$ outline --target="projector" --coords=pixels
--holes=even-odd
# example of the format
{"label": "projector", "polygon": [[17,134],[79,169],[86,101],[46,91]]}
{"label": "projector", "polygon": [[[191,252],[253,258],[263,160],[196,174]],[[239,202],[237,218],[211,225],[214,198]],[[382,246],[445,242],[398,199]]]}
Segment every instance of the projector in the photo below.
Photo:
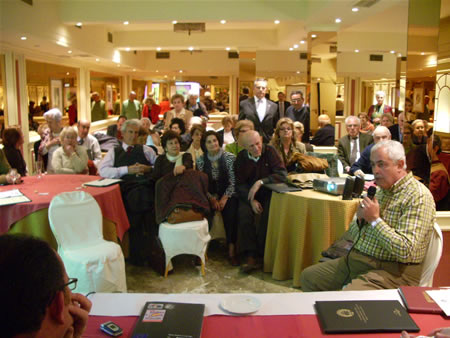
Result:
{"label": "projector", "polygon": [[345,178],[335,177],[334,178],[330,178],[316,179],[313,180],[313,189],[317,191],[323,192],[334,195],[342,195],[344,191],[344,188],[346,180]]}

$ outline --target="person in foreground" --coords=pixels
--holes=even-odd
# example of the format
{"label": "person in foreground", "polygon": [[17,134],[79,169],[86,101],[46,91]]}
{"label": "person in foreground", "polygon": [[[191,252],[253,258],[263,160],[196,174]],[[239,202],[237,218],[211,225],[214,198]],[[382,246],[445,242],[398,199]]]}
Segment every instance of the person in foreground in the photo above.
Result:
{"label": "person in foreground", "polygon": [[68,278],[61,257],[45,242],[39,239],[23,235],[1,235],[0,240],[0,288],[2,292],[2,304],[0,308],[1,328],[1,336],[6,338],[19,337],[53,337],[58,338],[81,337],[85,329],[92,304],[86,297],[80,294],[71,292],[76,286],[77,278]]}
{"label": "person in foreground", "polygon": [[419,285],[423,267],[422,264],[433,229],[435,218],[435,208],[433,198],[429,190],[421,183],[413,178],[412,173],[406,173],[404,150],[400,142],[390,140],[377,143],[372,149],[371,154],[372,170],[379,188],[373,200],[366,197],[362,200],[357,212],[357,218],[350,224],[350,232],[355,242],[354,246],[348,256],[307,267],[300,276],[302,291],[321,291],[340,290],[345,286],[344,290],[361,290],[398,288],[401,284],[415,286]]}

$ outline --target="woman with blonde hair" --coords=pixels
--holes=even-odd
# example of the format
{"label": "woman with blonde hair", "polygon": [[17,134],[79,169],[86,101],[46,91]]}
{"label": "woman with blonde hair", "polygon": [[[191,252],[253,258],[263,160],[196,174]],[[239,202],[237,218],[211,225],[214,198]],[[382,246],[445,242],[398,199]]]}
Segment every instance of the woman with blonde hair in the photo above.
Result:
{"label": "woman with blonde hair", "polygon": [[78,135],[76,131],[73,127],[65,127],[60,134],[60,138],[61,146],[57,149],[55,151],[52,158],[52,167],[55,174],[77,174],[88,173],[87,169],[88,157],[86,148],[77,144],[77,137]]}
{"label": "woman with blonde hair", "polygon": [[294,122],[289,118],[281,118],[277,123],[275,131],[273,135],[272,139],[269,144],[273,146],[276,150],[282,159],[285,166],[288,172],[295,171],[296,166],[291,160],[293,155],[296,153],[306,153],[306,149],[305,145],[296,138],[295,131]]}
{"label": "woman with blonde hair", "polygon": [[229,152],[237,156],[239,152],[243,150],[244,148],[242,144],[242,136],[247,132],[251,130],[254,130],[254,125],[252,121],[248,120],[241,120],[236,123],[234,130],[236,139],[236,141],[235,142],[227,144],[225,147],[225,151]]}

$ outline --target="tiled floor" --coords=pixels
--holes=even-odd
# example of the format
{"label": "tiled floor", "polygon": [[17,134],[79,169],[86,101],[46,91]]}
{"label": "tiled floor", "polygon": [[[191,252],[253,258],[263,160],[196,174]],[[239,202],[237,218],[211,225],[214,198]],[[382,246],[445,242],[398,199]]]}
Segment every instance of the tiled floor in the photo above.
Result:
{"label": "tiled floor", "polygon": [[271,274],[265,273],[261,271],[254,272],[250,275],[244,274],[239,271],[239,267],[233,267],[228,263],[225,244],[214,241],[210,245],[208,252],[208,260],[206,264],[206,274],[203,278],[200,273],[200,267],[194,265],[193,256],[183,255],[175,257],[172,261],[174,269],[172,273],[166,278],[158,274],[150,268],[146,267],[138,267],[130,265],[126,266],[127,278],[128,292],[151,293],[267,293],[300,292],[300,289],[292,288],[292,280],[282,281],[276,281],[272,279]]}

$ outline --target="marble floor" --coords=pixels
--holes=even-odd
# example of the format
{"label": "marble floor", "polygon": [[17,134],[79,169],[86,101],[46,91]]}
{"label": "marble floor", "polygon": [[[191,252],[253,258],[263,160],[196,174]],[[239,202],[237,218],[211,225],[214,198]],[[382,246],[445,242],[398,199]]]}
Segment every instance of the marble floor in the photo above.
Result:
{"label": "marble floor", "polygon": [[135,293],[268,293],[301,292],[301,290],[292,287],[292,280],[282,281],[277,281],[271,278],[271,274],[258,271],[248,274],[241,273],[238,267],[234,267],[229,264],[227,258],[227,252],[225,244],[217,241],[212,241],[208,250],[208,260],[206,264],[206,272],[205,276],[201,276],[200,267],[194,265],[193,256],[183,255],[175,257],[172,261],[174,270],[166,279],[148,267],[139,267],[127,264],[126,268],[128,292]]}

